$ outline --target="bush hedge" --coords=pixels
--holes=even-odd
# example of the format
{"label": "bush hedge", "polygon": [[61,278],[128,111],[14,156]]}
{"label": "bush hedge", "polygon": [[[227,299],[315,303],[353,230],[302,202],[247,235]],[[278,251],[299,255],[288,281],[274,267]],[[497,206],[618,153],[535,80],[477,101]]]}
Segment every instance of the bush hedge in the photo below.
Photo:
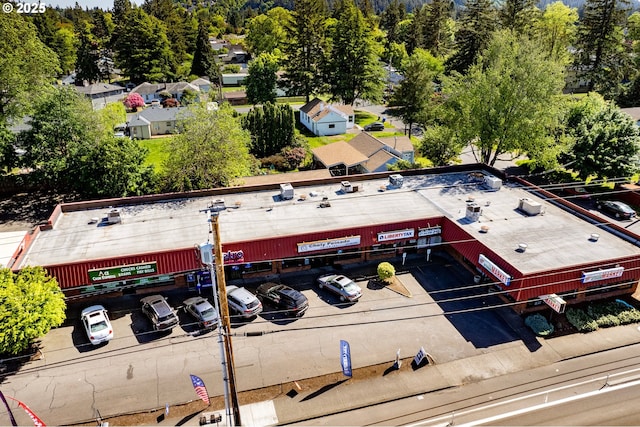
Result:
{"label": "bush hedge", "polygon": [[585,310],[578,308],[568,308],[566,312],[567,319],[579,332],[589,332],[597,330],[600,327],[609,327],[632,323],[636,323],[640,322],[640,311],[621,300],[613,300],[615,301],[590,303]]}
{"label": "bush hedge", "polygon": [[525,318],[525,324],[537,335],[542,336],[546,336],[551,335],[554,331],[554,326],[548,322],[546,318],[539,314],[534,314]]}

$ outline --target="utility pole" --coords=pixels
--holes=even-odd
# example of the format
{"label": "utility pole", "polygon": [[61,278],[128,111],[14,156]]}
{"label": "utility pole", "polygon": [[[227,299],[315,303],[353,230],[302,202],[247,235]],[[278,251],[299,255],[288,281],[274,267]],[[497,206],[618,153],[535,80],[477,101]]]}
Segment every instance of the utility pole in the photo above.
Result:
{"label": "utility pole", "polygon": [[216,272],[216,279],[220,304],[220,316],[222,320],[221,325],[223,329],[224,343],[226,359],[226,365],[228,382],[231,401],[231,409],[233,413],[234,426],[242,426],[241,422],[235,375],[235,370],[231,338],[231,329],[229,311],[227,299],[222,247],[219,225],[219,214],[217,210],[211,209],[211,219],[212,229],[214,236],[214,248]]}

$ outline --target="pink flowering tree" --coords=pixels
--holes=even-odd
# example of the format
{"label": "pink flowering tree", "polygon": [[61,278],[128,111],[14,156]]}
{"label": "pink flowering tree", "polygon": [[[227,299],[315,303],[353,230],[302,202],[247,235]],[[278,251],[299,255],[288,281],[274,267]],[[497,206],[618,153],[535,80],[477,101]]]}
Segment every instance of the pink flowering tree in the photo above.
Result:
{"label": "pink flowering tree", "polygon": [[130,93],[123,102],[125,106],[128,110],[134,110],[132,111],[138,110],[136,109],[145,105],[145,104],[144,100],[140,94],[136,93]]}

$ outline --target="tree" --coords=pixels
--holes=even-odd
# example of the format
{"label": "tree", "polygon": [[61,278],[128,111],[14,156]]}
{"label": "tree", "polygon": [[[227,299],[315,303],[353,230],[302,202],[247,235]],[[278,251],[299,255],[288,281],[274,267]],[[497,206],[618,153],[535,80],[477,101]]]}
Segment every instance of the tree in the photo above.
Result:
{"label": "tree", "polygon": [[[589,90],[596,89],[602,93],[610,89],[606,96],[617,95],[618,87],[624,76],[627,58],[622,33],[628,0],[587,0],[584,7],[583,17],[579,28],[577,45],[579,54],[579,63],[588,70],[586,75],[589,79]],[[616,88],[611,88],[612,84]]]}
{"label": "tree", "polygon": [[50,329],[61,325],[65,319],[65,311],[66,307],[63,293],[60,289],[55,278],[50,277],[42,267],[26,267],[16,273],[7,268],[0,269],[0,354],[16,355],[24,351],[32,344],[34,340],[45,335]]}
{"label": "tree", "polygon": [[426,6],[426,13],[424,27],[424,42],[423,47],[428,50],[436,57],[445,57],[453,47],[453,34],[452,15],[453,3],[448,0],[434,0]]}
{"label": "tree", "polygon": [[251,153],[257,157],[262,158],[276,154],[286,147],[295,145],[295,117],[292,108],[287,104],[281,104],[265,103],[262,107],[254,108],[248,112],[246,116],[242,119],[242,126],[250,132],[251,136]]}
{"label": "tree", "polygon": [[188,111],[179,121],[179,133],[173,137],[169,143],[169,156],[165,163],[165,186],[167,190],[178,191],[218,187],[228,185],[235,178],[249,175],[251,164],[249,153],[250,137],[249,132],[243,129],[234,114],[234,110],[227,104],[223,104],[218,110],[208,109],[204,105],[195,104],[188,107]]}
{"label": "tree", "polygon": [[248,100],[251,104],[263,104],[268,102],[275,103],[276,97],[277,72],[279,68],[278,59],[275,55],[268,53],[262,53],[249,63],[248,74],[246,81],[246,92]]}
{"label": "tree", "polygon": [[248,50],[252,55],[257,56],[263,53],[272,53],[276,50],[282,50],[285,44],[287,36],[286,27],[290,25],[292,21],[292,13],[280,6],[270,10],[265,14],[261,14],[249,20],[247,25],[248,33],[245,39],[245,42]]}
{"label": "tree", "polygon": [[430,160],[434,166],[445,166],[450,164],[461,152],[464,147],[460,143],[456,137],[456,133],[452,128],[445,125],[437,125],[432,127],[428,127],[425,131],[420,144],[420,151],[422,155]]}
{"label": "tree", "polygon": [[121,103],[108,103],[103,109],[99,110],[100,123],[105,132],[110,135],[116,126],[127,122],[126,110],[124,105]]}
{"label": "tree", "polygon": [[494,37],[475,65],[469,69],[467,76],[457,76],[447,81],[443,88],[448,107],[456,117],[452,124],[464,144],[473,144],[479,148],[479,161],[492,166],[501,153],[516,151],[525,152],[533,159],[549,159],[546,152],[557,148],[555,142],[549,135],[558,126],[559,118],[558,98],[564,85],[563,66],[549,59],[539,44],[523,36],[518,37],[509,31],[499,31]]}
{"label": "tree", "polygon": [[574,143],[565,160],[571,164],[571,168],[578,173],[579,178],[584,180],[589,177],[608,178],[629,177],[638,171],[638,155],[640,151],[640,136],[637,125],[629,115],[621,111],[615,104],[598,102],[588,98],[577,102],[570,112],[568,119],[570,123],[575,123],[575,126],[568,127],[570,134],[574,139]]}
{"label": "tree", "polygon": [[386,30],[386,39],[387,45],[394,43],[398,43],[402,41],[400,37],[399,24],[405,19],[406,13],[406,6],[398,0],[393,0],[387,7],[381,15],[380,20],[380,24],[382,29]]}
{"label": "tree", "polygon": [[79,35],[79,41],[78,54],[76,58],[75,68],[76,72],[76,82],[81,83],[85,81],[92,83],[98,82],[101,79],[102,75],[99,65],[100,53],[98,42],[94,40],[90,30],[90,25],[87,22]]}
{"label": "tree", "polygon": [[341,101],[345,104],[353,105],[357,98],[372,101],[378,101],[382,96],[385,74],[379,60],[382,48],[376,41],[365,18],[352,0],[340,0],[336,5],[335,13],[336,23],[330,30],[332,45],[331,51],[325,63],[325,73],[332,99]]}
{"label": "tree", "polygon": [[10,118],[21,117],[27,112],[34,99],[44,92],[59,71],[59,65],[56,55],[38,39],[34,26],[16,13],[0,13],[0,52],[3,52],[0,56],[0,123]]}
{"label": "tree", "polygon": [[58,58],[61,71],[61,75],[67,75],[73,72],[77,54],[75,45],[76,45],[75,35],[73,31],[66,27],[62,27],[55,32],[52,47]]}
{"label": "tree", "polygon": [[424,38],[426,34],[424,34],[426,25],[425,24],[427,12],[427,6],[425,5],[416,9],[413,14],[413,18],[410,23],[405,39],[406,50],[409,55],[413,53],[416,48],[424,48],[425,44]]}
{"label": "tree", "polygon": [[327,6],[324,0],[294,0],[295,9],[292,15],[292,22],[287,27],[288,41],[285,46],[285,73],[284,78],[290,95],[304,95],[308,103],[311,95],[322,92],[325,85],[322,76],[322,67],[325,62],[327,51],[326,29],[325,24]]}
{"label": "tree", "polygon": [[395,269],[393,265],[388,262],[383,262],[378,265],[377,270],[378,277],[381,281],[388,282],[389,282],[392,277],[395,276]]}
{"label": "tree", "polygon": [[131,92],[126,98],[123,103],[127,110],[136,111],[140,107],[142,107],[146,104],[143,98],[140,94],[136,92]]}
{"label": "tree", "polygon": [[430,107],[432,106],[432,98],[434,94],[434,79],[445,70],[441,60],[434,58],[429,52],[422,49],[417,49],[402,65],[402,73],[404,77],[400,84],[395,91],[390,102],[390,106],[397,107],[396,112],[409,127],[409,136],[411,136],[411,128],[414,123],[426,123]]}
{"label": "tree", "polygon": [[148,16],[141,8],[135,8],[125,14],[122,21],[116,26],[114,48],[116,52],[116,64],[122,69],[122,73],[136,83],[147,81],[151,82],[166,81],[170,79],[175,70],[175,66],[169,42],[166,35],[166,27],[157,18]]}
{"label": "tree", "polygon": [[502,28],[511,30],[518,34],[525,34],[530,35],[540,10],[537,9],[535,0],[504,0],[503,4],[499,11],[499,16]]}
{"label": "tree", "polygon": [[575,24],[578,20],[578,14],[576,8],[570,8],[559,1],[550,4],[546,7],[542,16],[536,23],[536,38],[540,40],[544,49],[547,53],[548,58],[566,65],[572,63],[572,56],[569,49],[574,43],[577,31]]}
{"label": "tree", "polygon": [[466,7],[459,20],[458,30],[455,35],[455,53],[447,60],[446,65],[447,70],[463,73],[475,62],[479,53],[486,48],[496,27],[495,9],[493,7],[491,0],[467,0]]}
{"label": "tree", "polygon": [[196,47],[192,63],[190,74],[201,77],[205,77],[215,84],[219,84],[220,74],[220,70],[216,60],[216,56],[209,41],[209,35],[207,30],[207,26],[202,20],[198,22],[198,34],[196,42]]}

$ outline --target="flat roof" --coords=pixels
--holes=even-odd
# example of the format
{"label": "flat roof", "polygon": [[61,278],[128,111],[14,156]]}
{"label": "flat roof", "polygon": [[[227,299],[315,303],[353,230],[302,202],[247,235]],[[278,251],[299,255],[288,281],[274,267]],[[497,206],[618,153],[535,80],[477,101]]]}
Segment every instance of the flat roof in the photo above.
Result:
{"label": "flat roof", "polygon": [[[39,232],[20,265],[52,265],[188,248],[210,239],[208,217],[203,211],[218,197],[224,198],[227,209],[220,213],[221,239],[226,243],[275,238],[291,235],[446,216],[524,274],[640,254],[640,248],[576,216],[533,194],[519,183],[504,183],[498,191],[489,191],[478,178],[480,173],[457,172],[452,173],[405,176],[403,188],[389,188],[387,177],[358,181],[359,192],[343,194],[339,183],[305,186],[294,186],[295,196],[292,200],[280,200],[277,185],[272,190],[241,192],[219,196],[195,197],[144,204],[120,206],[122,223],[102,225],[110,208],[89,209],[62,213],[51,229]],[[523,197],[541,204],[542,214],[528,217],[516,208]],[[471,199],[480,206],[481,212],[477,221],[466,220],[466,206]],[[324,209],[317,207],[324,196],[328,197],[332,207]],[[528,245],[524,253],[516,251],[520,242]],[[588,241],[593,232],[601,236],[597,242]],[[489,226],[489,232],[481,232],[481,226]]]}

